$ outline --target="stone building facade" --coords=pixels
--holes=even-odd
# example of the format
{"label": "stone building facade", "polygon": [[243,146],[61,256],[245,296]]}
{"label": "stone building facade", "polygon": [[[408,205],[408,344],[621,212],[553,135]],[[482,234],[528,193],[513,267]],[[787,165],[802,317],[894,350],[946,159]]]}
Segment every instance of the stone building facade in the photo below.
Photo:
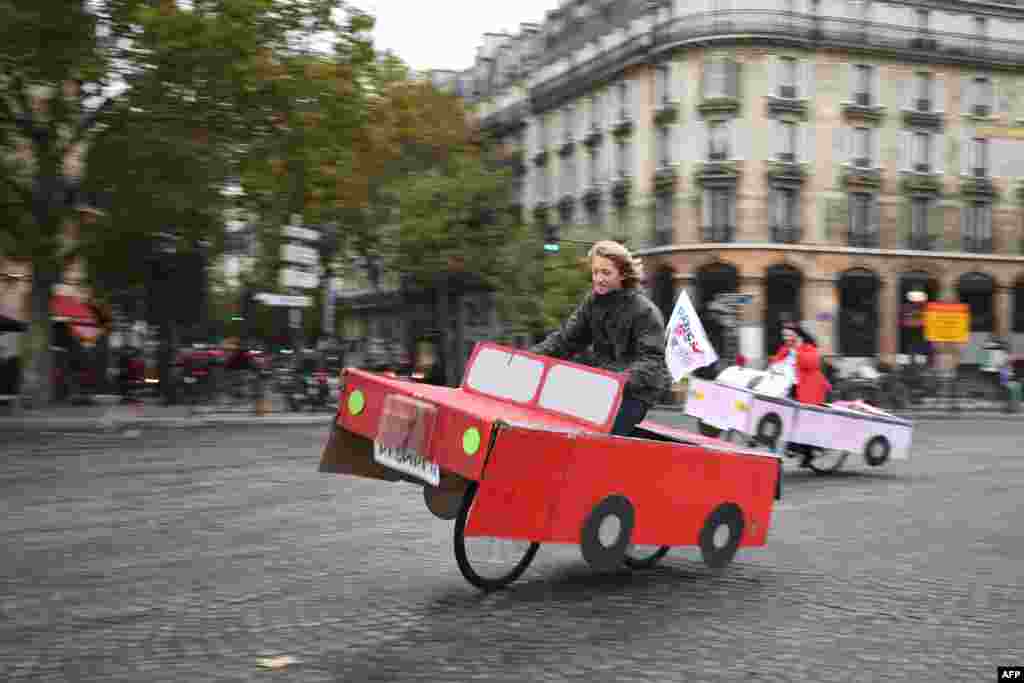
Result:
{"label": "stone building facade", "polygon": [[964,359],[993,335],[1010,340],[1016,352],[1024,352],[1024,9],[1013,4],[943,0],[868,1],[864,0],[564,0],[538,24],[524,24],[516,35],[486,34],[473,66],[464,72],[434,72],[434,82],[466,97],[497,147],[518,166],[524,216],[573,240],[623,236],[645,258],[652,293],[665,309],[684,286],[702,311],[718,291],[742,291],[754,295],[741,328],[741,352],[761,360],[777,346],[779,321],[791,314],[818,336],[826,353],[892,358],[908,350],[918,331],[908,310],[908,292],[923,291],[932,299],[970,304],[972,335]]}

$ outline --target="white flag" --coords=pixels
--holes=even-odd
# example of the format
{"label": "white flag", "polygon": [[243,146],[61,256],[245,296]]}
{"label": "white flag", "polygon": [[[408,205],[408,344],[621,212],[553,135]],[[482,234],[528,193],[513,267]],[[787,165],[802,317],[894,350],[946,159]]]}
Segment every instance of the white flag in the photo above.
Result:
{"label": "white flag", "polygon": [[695,370],[712,364],[719,358],[711,343],[685,289],[680,294],[667,328],[667,341],[665,355],[667,364],[674,381],[678,382],[683,376],[687,376]]}

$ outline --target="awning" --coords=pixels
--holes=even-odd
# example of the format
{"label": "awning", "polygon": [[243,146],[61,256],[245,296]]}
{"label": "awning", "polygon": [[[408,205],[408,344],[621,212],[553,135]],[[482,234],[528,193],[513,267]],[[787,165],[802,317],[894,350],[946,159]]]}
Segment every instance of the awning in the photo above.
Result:
{"label": "awning", "polygon": [[86,343],[95,342],[102,332],[101,325],[93,309],[79,299],[66,295],[54,295],[51,299],[51,313],[53,322],[63,322],[68,323],[71,330],[80,340]]}

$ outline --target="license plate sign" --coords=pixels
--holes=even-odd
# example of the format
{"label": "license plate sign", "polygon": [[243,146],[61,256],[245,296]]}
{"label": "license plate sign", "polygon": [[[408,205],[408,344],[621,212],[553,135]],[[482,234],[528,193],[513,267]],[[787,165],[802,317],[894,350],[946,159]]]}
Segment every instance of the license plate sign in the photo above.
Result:
{"label": "license plate sign", "polygon": [[439,466],[428,458],[437,412],[435,405],[409,397],[393,394],[385,399],[377,434],[374,440],[374,461],[437,486],[440,480]]}
{"label": "license plate sign", "polygon": [[422,456],[412,449],[400,449],[384,446],[374,441],[374,461],[393,469],[418,478],[434,486],[438,486],[440,481],[440,473],[439,466]]}

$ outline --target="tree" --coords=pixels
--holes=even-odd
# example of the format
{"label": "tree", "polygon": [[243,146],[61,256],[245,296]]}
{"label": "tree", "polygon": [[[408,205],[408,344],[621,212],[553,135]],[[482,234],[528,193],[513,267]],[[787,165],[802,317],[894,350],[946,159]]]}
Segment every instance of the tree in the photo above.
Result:
{"label": "tree", "polygon": [[[48,351],[49,296],[66,263],[91,246],[94,258],[110,252],[122,264],[133,264],[118,285],[142,278],[137,269],[148,236],[163,228],[144,217],[147,198],[162,197],[157,213],[162,221],[169,214],[183,226],[186,242],[217,230],[215,182],[255,147],[278,134],[269,112],[279,111],[296,76],[286,67],[306,51],[313,35],[334,39],[338,56],[359,59],[367,44],[360,34],[368,25],[364,14],[349,11],[346,26],[335,23],[334,12],[345,7],[337,0],[194,0],[183,9],[173,0],[14,0],[0,4],[0,212],[0,249],[32,262],[32,349],[36,399],[44,402],[51,363]],[[70,188],[95,186],[88,163],[76,170],[67,161],[87,153],[90,159],[116,161],[115,147],[131,152],[119,187],[112,172],[102,177],[117,193],[118,207],[104,222],[82,225],[79,239],[64,239],[76,206],[68,200]],[[141,131],[146,149],[125,146]],[[113,236],[127,225],[128,239],[116,240]],[[132,188],[131,170],[143,188]],[[335,74],[339,84],[352,74]],[[169,155],[161,161],[154,147]]]}

